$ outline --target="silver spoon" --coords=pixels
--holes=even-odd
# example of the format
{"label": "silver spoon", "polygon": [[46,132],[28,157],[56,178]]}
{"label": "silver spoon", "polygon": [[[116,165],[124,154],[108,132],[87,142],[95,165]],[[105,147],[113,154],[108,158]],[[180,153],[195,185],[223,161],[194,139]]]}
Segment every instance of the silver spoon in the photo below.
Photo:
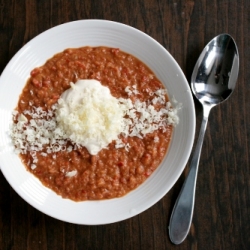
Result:
{"label": "silver spoon", "polygon": [[174,206],[170,220],[169,231],[170,240],[175,244],[179,244],[184,241],[189,231],[191,224],[193,213],[195,197],[195,191],[198,167],[202,145],[210,111],[210,109],[226,100],[232,93],[236,85],[239,68],[239,59],[238,50],[235,42],[231,36],[227,34],[220,34],[208,43],[202,52],[195,66],[191,79],[191,86],[193,93],[203,106],[203,118],[197,143],[190,166],[190,169],[181,191]]}

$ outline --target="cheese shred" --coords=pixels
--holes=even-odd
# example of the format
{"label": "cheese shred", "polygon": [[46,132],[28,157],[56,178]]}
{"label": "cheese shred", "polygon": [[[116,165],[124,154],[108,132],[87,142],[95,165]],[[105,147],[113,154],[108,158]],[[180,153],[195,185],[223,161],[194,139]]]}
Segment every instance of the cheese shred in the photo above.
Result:
{"label": "cheese shred", "polygon": [[[25,154],[29,151],[33,159],[31,166],[32,170],[36,168],[37,159],[36,152],[42,151],[41,156],[62,151],[71,151],[80,147],[86,147],[91,155],[95,155],[102,149],[108,147],[109,143],[115,140],[117,149],[123,148],[129,152],[130,144],[121,142],[120,135],[127,137],[131,137],[135,136],[141,138],[150,133],[156,130],[161,129],[165,130],[168,124],[175,126],[179,121],[177,113],[180,106],[173,108],[170,102],[165,102],[166,90],[160,89],[150,95],[153,99],[149,102],[142,102],[138,100],[134,102],[129,98],[116,98],[111,95],[109,89],[103,86],[97,80],[79,80],[75,84],[71,83],[71,88],[63,93],[57,104],[53,105],[51,110],[45,110],[40,107],[32,107],[31,110],[25,110],[23,113],[13,112],[13,123],[11,127],[11,136],[17,153]],[[132,88],[126,87],[125,91],[129,96],[138,94],[137,88],[134,84]],[[77,173],[73,171],[66,175],[70,177]],[[158,110],[154,106],[159,104],[163,107]],[[68,146],[69,142],[75,146]],[[159,139],[155,137],[155,142]]]}

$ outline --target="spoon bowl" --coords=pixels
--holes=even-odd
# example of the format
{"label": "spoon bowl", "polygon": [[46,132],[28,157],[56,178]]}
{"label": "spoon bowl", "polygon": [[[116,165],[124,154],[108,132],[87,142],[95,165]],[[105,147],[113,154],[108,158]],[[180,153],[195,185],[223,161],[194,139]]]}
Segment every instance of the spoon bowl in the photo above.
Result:
{"label": "spoon bowl", "polygon": [[209,42],[202,52],[194,68],[191,79],[191,86],[193,93],[200,102],[205,105],[209,104],[214,106],[226,100],[232,93],[236,85],[238,75],[239,63],[238,51],[235,43],[233,39],[230,35],[226,34],[222,34],[217,36]]}
{"label": "spoon bowl", "polygon": [[195,190],[200,156],[206,128],[210,111],[213,107],[227,100],[235,88],[239,69],[239,58],[237,46],[233,38],[227,34],[222,34],[217,36],[206,45],[201,54],[194,68],[191,80],[191,88],[193,93],[203,106],[203,118],[197,143],[190,166],[190,170],[175,204],[170,220],[169,231],[170,240],[175,244],[179,244],[184,241],[189,231],[193,215],[195,196]]}

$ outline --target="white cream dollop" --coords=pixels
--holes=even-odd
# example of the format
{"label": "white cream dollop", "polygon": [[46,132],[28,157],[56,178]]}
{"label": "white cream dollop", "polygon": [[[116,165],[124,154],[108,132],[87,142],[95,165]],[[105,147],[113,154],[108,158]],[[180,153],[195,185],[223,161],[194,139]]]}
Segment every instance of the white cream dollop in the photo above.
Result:
{"label": "white cream dollop", "polygon": [[56,112],[56,119],[60,130],[64,133],[64,137],[68,138],[73,142],[80,146],[85,146],[91,155],[96,155],[102,148],[106,148],[113,140],[117,140],[119,135],[123,129],[123,119],[124,113],[118,100],[112,96],[109,89],[96,80],[78,80],[75,84],[71,83],[71,87],[62,94],[58,102],[58,106]]}

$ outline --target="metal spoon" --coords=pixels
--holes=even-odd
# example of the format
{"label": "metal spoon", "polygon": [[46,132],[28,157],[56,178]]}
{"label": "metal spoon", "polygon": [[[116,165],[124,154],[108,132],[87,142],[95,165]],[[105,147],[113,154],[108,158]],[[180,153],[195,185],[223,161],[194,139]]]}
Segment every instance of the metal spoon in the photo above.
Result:
{"label": "metal spoon", "polygon": [[191,79],[191,86],[193,93],[203,106],[203,118],[197,143],[190,166],[189,172],[173,209],[169,226],[169,232],[170,240],[175,244],[179,244],[184,241],[189,231],[191,224],[193,213],[195,197],[195,189],[198,169],[198,165],[205,132],[211,108],[224,101],[231,95],[236,85],[239,68],[239,59],[238,50],[235,42],[231,36],[227,34],[220,34],[208,43],[202,52],[195,66]]}

